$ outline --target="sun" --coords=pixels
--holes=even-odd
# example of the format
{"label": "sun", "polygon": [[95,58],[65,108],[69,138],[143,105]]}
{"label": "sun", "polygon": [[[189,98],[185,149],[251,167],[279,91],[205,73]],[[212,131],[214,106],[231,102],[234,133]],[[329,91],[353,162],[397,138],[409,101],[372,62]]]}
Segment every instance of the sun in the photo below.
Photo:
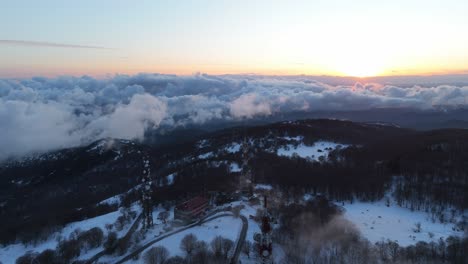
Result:
{"label": "sun", "polygon": [[361,77],[359,78],[377,76],[383,74],[383,68],[382,64],[378,61],[370,58],[366,59],[362,58],[355,59],[344,59],[337,62],[335,67],[337,71],[340,75],[356,77]]}
{"label": "sun", "polygon": [[354,41],[349,41],[344,44],[338,46],[334,46],[331,53],[328,56],[328,62],[330,69],[334,70],[336,73],[342,76],[365,77],[372,77],[386,74],[386,69],[393,60],[390,53],[382,51],[382,47],[372,42]]}

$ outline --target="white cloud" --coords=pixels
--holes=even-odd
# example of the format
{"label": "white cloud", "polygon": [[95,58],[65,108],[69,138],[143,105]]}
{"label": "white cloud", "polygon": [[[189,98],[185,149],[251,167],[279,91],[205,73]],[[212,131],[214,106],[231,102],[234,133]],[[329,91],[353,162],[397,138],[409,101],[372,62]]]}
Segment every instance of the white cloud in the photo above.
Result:
{"label": "white cloud", "polygon": [[101,138],[106,137],[128,139],[142,139],[144,136],[144,132],[149,128],[158,127],[166,114],[166,103],[156,97],[155,97],[146,93],[144,94],[136,94],[133,96],[128,104],[119,104],[111,114],[101,116],[100,118],[88,125],[92,132],[100,131],[99,132],[96,137]]}
{"label": "white cloud", "polygon": [[262,100],[258,95],[253,93],[252,93],[242,95],[230,103],[230,112],[233,117],[238,118],[251,118],[258,115],[265,115],[263,116],[271,115],[271,108],[270,103]]}
{"label": "white cloud", "polygon": [[63,106],[53,102],[46,103],[40,102],[31,103],[22,101],[0,101],[0,158],[10,155],[22,155],[30,151],[43,151],[80,144],[80,137],[75,131],[79,123],[74,115]]}
{"label": "white cloud", "polygon": [[167,126],[184,126],[190,124],[205,124],[215,121],[240,119],[267,116],[295,111],[309,112],[335,110],[345,111],[378,108],[401,108],[430,109],[435,105],[451,105],[466,104],[468,100],[468,86],[446,85],[407,86],[385,85],[375,82],[364,84],[344,85],[329,76],[326,80],[333,85],[315,81],[316,77],[299,76],[295,77],[267,76],[213,76],[205,75],[183,76],[151,74],[139,74],[134,76],[120,75],[102,80],[86,77],[35,78],[22,80],[0,79],[0,159],[13,155],[23,155],[30,152],[38,152],[65,147],[81,145],[105,137],[111,137],[131,139],[141,139],[147,129],[157,128],[162,125]]}

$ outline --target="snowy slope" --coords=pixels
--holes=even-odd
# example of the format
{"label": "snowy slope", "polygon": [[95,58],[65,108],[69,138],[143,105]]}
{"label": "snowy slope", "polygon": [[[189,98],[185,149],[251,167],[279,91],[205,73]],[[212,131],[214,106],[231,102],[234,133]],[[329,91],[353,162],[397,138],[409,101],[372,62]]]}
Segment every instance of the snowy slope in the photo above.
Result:
{"label": "snowy slope", "polygon": [[[58,243],[57,240],[59,234],[53,234],[48,240],[44,242],[40,242],[36,245],[25,245],[20,243],[16,244],[9,245],[5,247],[0,248],[0,259],[4,264],[11,263],[15,263],[15,261],[18,257],[23,255],[27,251],[41,252],[47,249],[55,249]],[[100,227],[105,233],[105,225],[114,223],[119,216],[120,216],[120,212],[116,211],[104,215],[89,219],[78,222],[74,222],[64,227],[60,233],[60,235],[67,239],[69,236],[75,229],[88,230],[94,227]]]}
{"label": "snowy slope", "polygon": [[[453,230],[454,224],[448,223],[432,222],[428,214],[424,212],[412,211],[410,209],[399,207],[393,202],[388,208],[383,200],[375,203],[363,202],[345,203],[344,208],[346,209],[344,216],[355,224],[361,232],[363,236],[373,243],[383,240],[389,239],[393,241],[397,241],[400,246],[406,246],[417,243],[419,241],[424,241],[429,242],[433,241],[437,242],[440,238],[444,239],[451,235],[458,236],[463,236],[462,232]],[[413,231],[417,222],[421,223],[421,232],[417,233]],[[434,234],[431,239],[429,233]]]}
{"label": "snowy slope", "polygon": [[327,158],[330,152],[338,147],[342,147],[346,145],[325,141],[319,141],[314,143],[314,145],[310,146],[305,145],[302,143],[296,146],[289,144],[285,146],[280,147],[277,151],[277,155],[291,157],[295,154],[303,158],[308,158],[313,160],[318,161],[320,156]]}
{"label": "snowy slope", "polygon": [[[8,245],[4,247],[0,247],[0,261],[4,264],[15,263],[16,259],[28,251],[38,252],[39,253],[47,249],[55,249],[58,243],[57,241],[58,237],[68,238],[74,230],[78,229],[85,231],[95,227],[101,228],[105,235],[107,233],[106,224],[113,224],[121,214],[118,210],[107,214],[81,221],[71,223],[67,225],[58,233],[53,234],[47,241],[40,242],[36,245],[30,245],[32,244],[25,245],[20,243]],[[126,232],[130,225],[128,225],[120,231],[116,231],[119,237],[126,233]],[[134,205],[133,209],[139,211],[138,207]],[[99,248],[94,250],[96,253],[103,248]],[[90,256],[94,252],[88,252]]]}

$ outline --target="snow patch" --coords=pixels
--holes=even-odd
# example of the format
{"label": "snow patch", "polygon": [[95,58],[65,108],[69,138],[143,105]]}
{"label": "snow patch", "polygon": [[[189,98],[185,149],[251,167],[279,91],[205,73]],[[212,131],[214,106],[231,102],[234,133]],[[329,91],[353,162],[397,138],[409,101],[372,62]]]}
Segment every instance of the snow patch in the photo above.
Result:
{"label": "snow patch", "polygon": [[280,137],[282,138],[289,141],[301,141],[305,138],[302,136],[291,137],[289,136],[282,136],[284,137]]}
{"label": "snow patch", "polygon": [[237,164],[239,163],[234,162],[232,164],[231,162],[229,169],[231,173],[234,172],[238,172],[242,171],[241,167]]}
{"label": "snow patch", "polygon": [[267,184],[256,184],[255,186],[255,190],[271,190],[274,188],[271,185]]}
{"label": "snow patch", "polygon": [[197,145],[197,148],[202,149],[206,147],[210,146],[210,144],[209,140],[205,139],[198,141],[196,145]]}
{"label": "snow patch", "polygon": [[198,159],[206,159],[210,158],[214,156],[213,152],[209,152],[202,154],[198,155]]}
{"label": "snow patch", "polygon": [[276,154],[280,156],[292,157],[297,154],[299,157],[306,158],[318,161],[322,155],[326,159],[331,151],[337,148],[346,147],[346,145],[332,142],[324,141],[319,141],[314,143],[314,145],[310,146],[305,145],[302,143],[296,146],[289,144],[278,149]]}
{"label": "snow patch", "polygon": [[104,204],[111,205],[115,204],[119,205],[120,203],[120,194],[118,195],[116,195],[101,201],[101,202],[98,203],[98,205],[102,205]]}
{"label": "snow patch", "polygon": [[[58,237],[61,236],[67,239],[74,230],[79,229],[85,231],[95,227],[101,228],[105,234],[107,233],[106,224],[111,224],[115,223],[117,219],[121,214],[118,210],[107,214],[77,222],[74,222],[67,225],[59,232],[61,233],[56,233],[47,240],[43,242],[39,242],[37,245],[33,245],[29,244],[25,245],[20,243],[15,244],[11,244],[4,247],[0,247],[0,258],[3,263],[15,263],[16,259],[21,256],[28,251],[38,252],[39,253],[47,249],[55,249],[58,243]],[[121,231],[117,232],[119,237],[123,235],[127,231],[125,228]]]}
{"label": "snow patch", "polygon": [[239,152],[241,148],[241,144],[237,143],[233,143],[225,148],[228,153],[235,153]]}
{"label": "snow patch", "polygon": [[167,185],[172,185],[174,182],[174,178],[176,174],[177,173],[173,173],[166,176],[167,181]]}

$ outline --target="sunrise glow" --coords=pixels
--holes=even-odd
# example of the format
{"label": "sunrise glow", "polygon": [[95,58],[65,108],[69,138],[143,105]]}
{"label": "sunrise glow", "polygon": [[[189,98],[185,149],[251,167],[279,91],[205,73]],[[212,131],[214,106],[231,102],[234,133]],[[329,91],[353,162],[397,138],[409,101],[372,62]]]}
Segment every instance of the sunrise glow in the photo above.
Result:
{"label": "sunrise glow", "polygon": [[[200,1],[196,3],[174,3],[154,1],[143,1],[137,5],[107,1],[97,4],[92,1],[81,1],[72,4],[50,1],[32,2],[25,13],[22,4],[11,1],[1,7],[5,11],[1,18],[2,35],[0,41],[0,76],[6,77],[43,75],[48,76],[86,74],[96,76],[121,73],[155,72],[188,75],[198,72],[213,74],[293,74],[355,76],[360,77],[380,75],[437,74],[464,73],[468,70],[468,36],[465,32],[468,25],[466,14],[468,2],[454,0],[441,2],[437,1],[396,1],[384,4],[366,0],[358,1],[336,1],[319,3],[302,0],[289,3],[282,1]],[[130,14],[138,14],[137,20]]]}

